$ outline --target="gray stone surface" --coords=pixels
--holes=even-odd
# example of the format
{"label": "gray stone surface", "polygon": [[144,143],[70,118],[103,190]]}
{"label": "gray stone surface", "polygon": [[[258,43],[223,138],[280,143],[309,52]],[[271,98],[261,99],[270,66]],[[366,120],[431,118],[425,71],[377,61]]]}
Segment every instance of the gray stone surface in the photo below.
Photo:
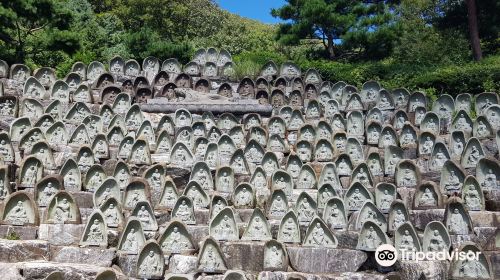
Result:
{"label": "gray stone surface", "polygon": [[243,270],[247,271],[258,272],[263,270],[264,256],[264,242],[246,242],[240,241],[238,242],[225,242],[220,245],[221,250],[224,256],[224,258],[229,269],[236,270]]}
{"label": "gray stone surface", "polygon": [[12,240],[0,239],[0,262],[20,262],[27,261],[46,260],[50,259],[50,249],[48,241],[36,240]]}
{"label": "gray stone surface", "polygon": [[[61,272],[64,276],[64,280],[71,280],[94,279],[95,276],[102,271],[110,268],[105,268],[97,266],[90,264],[68,264],[64,263],[46,262],[43,261],[39,262],[30,262],[18,263],[14,265],[20,270],[22,270],[22,274],[25,279],[40,280],[44,279],[51,273],[55,271]],[[123,275],[119,275],[119,279],[127,279]]]}
{"label": "gray stone surface", "polygon": [[78,224],[41,224],[39,228],[39,239],[48,241],[50,244],[63,246],[64,245],[75,245],[79,244],[82,234],[84,230],[85,226],[84,224],[76,225]]}
{"label": "gray stone surface", "polygon": [[325,273],[348,272],[356,272],[367,259],[367,254],[361,251],[346,249],[337,249],[313,248],[289,246],[287,250],[291,266],[294,270],[307,273]]}
{"label": "gray stone surface", "polygon": [[31,226],[18,226],[4,225],[0,225],[0,238],[9,238],[9,236],[15,236],[22,240],[29,240],[36,239],[38,230],[37,227]]}
{"label": "gray stone surface", "polygon": [[14,265],[11,263],[0,263],[0,274],[2,277],[2,279],[19,280],[24,280],[25,278],[21,275],[21,271]]}
{"label": "gray stone surface", "polygon": [[130,277],[134,277],[136,272],[137,262],[137,255],[131,255],[120,253],[118,253],[117,258],[117,264],[121,269],[123,273],[124,274]]}
{"label": "gray stone surface", "polygon": [[258,280],[285,280],[290,279],[313,280],[348,280],[352,279],[363,280],[385,280],[387,279],[385,275],[377,275],[372,273],[366,272],[348,272],[336,274],[325,274],[321,275],[301,273],[297,272],[270,272],[266,271],[264,272],[260,272],[258,276]]}
{"label": "gray stone surface", "polygon": [[72,247],[64,246],[66,247],[51,246],[51,260],[56,262],[67,263],[92,264],[96,266],[106,267],[110,267],[115,256],[116,250],[114,249],[105,249],[97,247],[88,247],[84,248],[76,247]]}
{"label": "gray stone surface", "polygon": [[197,268],[198,263],[198,259],[196,256],[174,255],[170,257],[169,263],[169,267],[168,271],[171,273],[176,274],[184,274],[195,273]]}
{"label": "gray stone surface", "polygon": [[418,261],[420,262],[412,261],[401,261],[400,264],[400,272],[402,279],[409,280],[417,280],[422,279],[421,277],[422,273],[426,278],[425,279],[447,280],[449,277],[448,272],[450,265],[448,261]]}

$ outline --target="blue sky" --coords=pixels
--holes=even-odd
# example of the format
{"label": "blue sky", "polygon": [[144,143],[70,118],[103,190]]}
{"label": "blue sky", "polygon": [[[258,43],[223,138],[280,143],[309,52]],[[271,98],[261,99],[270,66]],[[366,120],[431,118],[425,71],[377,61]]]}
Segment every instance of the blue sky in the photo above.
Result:
{"label": "blue sky", "polygon": [[280,22],[280,20],[271,16],[270,12],[272,8],[278,8],[284,5],[285,0],[216,0],[220,7],[231,12],[239,15],[243,17],[254,19],[266,23],[276,23]]}

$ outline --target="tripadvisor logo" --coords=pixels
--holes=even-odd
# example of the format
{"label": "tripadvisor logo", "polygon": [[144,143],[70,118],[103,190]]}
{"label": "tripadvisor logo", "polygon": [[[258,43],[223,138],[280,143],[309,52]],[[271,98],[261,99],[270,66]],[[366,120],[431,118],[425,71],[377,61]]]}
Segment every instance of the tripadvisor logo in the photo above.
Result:
{"label": "tripadvisor logo", "polygon": [[389,244],[384,244],[379,246],[376,250],[375,255],[375,259],[378,264],[382,266],[387,267],[391,266],[397,261],[398,255],[397,251],[396,251],[395,247]]}
{"label": "tripadvisor logo", "polygon": [[378,247],[375,253],[375,259],[378,264],[382,266],[387,267],[391,266],[397,261],[398,257],[403,261],[413,260],[417,262],[419,261],[428,260],[467,261],[478,261],[479,259],[480,252],[470,250],[466,251],[458,251],[458,249],[453,250],[451,253],[447,251],[430,252],[426,252],[407,250],[403,249],[399,250],[400,256],[394,246],[387,244],[383,244]]}

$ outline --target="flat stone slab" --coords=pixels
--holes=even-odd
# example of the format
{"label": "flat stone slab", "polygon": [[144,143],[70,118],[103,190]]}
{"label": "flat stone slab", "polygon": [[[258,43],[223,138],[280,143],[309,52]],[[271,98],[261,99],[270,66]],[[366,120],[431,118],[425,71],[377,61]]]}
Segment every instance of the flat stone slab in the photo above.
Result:
{"label": "flat stone slab", "polygon": [[338,274],[314,275],[304,273],[296,272],[277,272],[265,271],[259,273],[258,278],[260,280],[274,280],[295,279],[328,280],[346,280],[350,279],[363,280],[384,280],[388,279],[386,274],[381,274],[372,273],[364,272],[347,272]]}
{"label": "flat stone slab", "polygon": [[[76,264],[60,263],[40,261],[38,262],[26,262],[14,264],[18,269],[22,270],[25,279],[41,280],[46,278],[50,273],[57,271],[61,272],[64,276],[64,280],[71,280],[94,279],[97,274],[110,268],[107,268],[96,266],[92,264]],[[122,274],[115,270],[119,280],[129,279]]]}
{"label": "flat stone slab", "polygon": [[183,274],[196,273],[197,268],[198,264],[198,259],[196,256],[192,256],[178,255],[177,254],[170,257],[169,267],[168,271],[173,274]]}
{"label": "flat stone slab", "polygon": [[21,262],[26,261],[45,260],[49,260],[50,256],[49,244],[47,241],[37,240],[12,240],[0,239],[0,262]]}
{"label": "flat stone slab", "polygon": [[194,244],[199,244],[205,238],[209,235],[209,227],[206,225],[191,225],[186,227],[192,239]]}
{"label": "flat stone slab", "polygon": [[261,115],[271,115],[273,109],[271,105],[253,104],[207,104],[177,103],[170,103],[167,101],[162,102],[161,100],[157,99],[150,99],[147,104],[140,105],[141,111],[145,112],[154,113],[172,113],[179,109],[185,109],[192,113],[201,113],[209,111],[213,113],[213,114],[232,113],[236,115],[241,115],[249,113],[257,113]]}
{"label": "flat stone slab", "polygon": [[31,240],[36,239],[37,235],[37,227],[35,226],[20,226],[4,225],[0,225],[0,238],[8,238],[6,239],[13,238],[13,237],[18,238],[22,240]]}
{"label": "flat stone slab", "polygon": [[445,209],[429,209],[427,210],[412,210],[411,213],[410,218],[415,228],[423,231],[428,223],[432,221],[443,221],[444,217]]}
{"label": "flat stone slab", "polygon": [[136,274],[137,261],[138,255],[130,255],[126,254],[118,253],[117,263],[118,265],[121,269],[123,273],[124,274],[130,277],[134,277]]}
{"label": "flat stone slab", "polygon": [[234,270],[240,270],[258,272],[263,271],[264,255],[264,242],[243,242],[228,242],[220,243],[220,248],[224,255],[224,258],[229,269]]}
{"label": "flat stone slab", "polygon": [[350,272],[356,272],[367,259],[367,255],[365,252],[348,249],[334,249],[320,248],[296,247],[288,246],[287,250],[291,267],[298,272],[311,273],[327,273]]}
{"label": "flat stone slab", "polygon": [[73,245],[78,245],[80,241],[85,225],[83,224],[41,224],[39,228],[39,239],[48,241],[52,245],[66,246]]}
{"label": "flat stone slab", "polygon": [[0,263],[0,272],[2,276],[2,279],[17,280],[24,280],[25,278],[21,275],[21,271],[11,263]]}
{"label": "flat stone slab", "polygon": [[400,269],[401,279],[410,280],[417,280],[422,279],[421,276],[424,275],[426,280],[427,279],[445,280],[449,278],[449,274],[450,264],[448,261],[418,261],[420,262],[412,261],[400,261]]}
{"label": "flat stone slab", "polygon": [[88,264],[92,264],[96,266],[106,267],[110,267],[115,256],[116,250],[114,249],[106,249],[95,247],[88,247],[84,248],[76,247],[65,247],[51,246],[52,257],[52,261],[63,263],[71,263]]}

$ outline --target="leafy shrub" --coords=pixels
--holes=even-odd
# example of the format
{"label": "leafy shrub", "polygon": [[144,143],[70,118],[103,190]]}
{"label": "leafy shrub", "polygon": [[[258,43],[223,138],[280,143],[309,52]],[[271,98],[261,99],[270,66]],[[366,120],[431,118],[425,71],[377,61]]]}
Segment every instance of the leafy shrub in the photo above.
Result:
{"label": "leafy shrub", "polygon": [[253,79],[256,79],[259,75],[262,65],[251,60],[245,60],[235,64],[234,68],[233,66],[234,71],[234,75],[237,80],[240,80],[245,77],[249,77]]}
{"label": "leafy shrub", "polygon": [[20,240],[21,238],[19,234],[14,231],[10,231],[4,238],[8,240]]}
{"label": "leafy shrub", "polygon": [[303,61],[299,64],[303,70],[310,68],[315,68],[320,72],[324,79],[334,82],[343,81],[356,86],[360,88],[365,81],[372,80],[379,81],[383,87],[390,89],[401,87],[406,87],[409,91],[421,90],[431,92],[437,95],[446,93],[454,96],[463,92],[473,93],[478,93],[486,91],[492,91],[496,92],[500,91],[500,55],[489,57],[478,63],[474,62],[456,65],[437,65],[429,66],[400,63],[390,59],[383,60],[378,62],[350,63],[344,63],[325,60]]}

